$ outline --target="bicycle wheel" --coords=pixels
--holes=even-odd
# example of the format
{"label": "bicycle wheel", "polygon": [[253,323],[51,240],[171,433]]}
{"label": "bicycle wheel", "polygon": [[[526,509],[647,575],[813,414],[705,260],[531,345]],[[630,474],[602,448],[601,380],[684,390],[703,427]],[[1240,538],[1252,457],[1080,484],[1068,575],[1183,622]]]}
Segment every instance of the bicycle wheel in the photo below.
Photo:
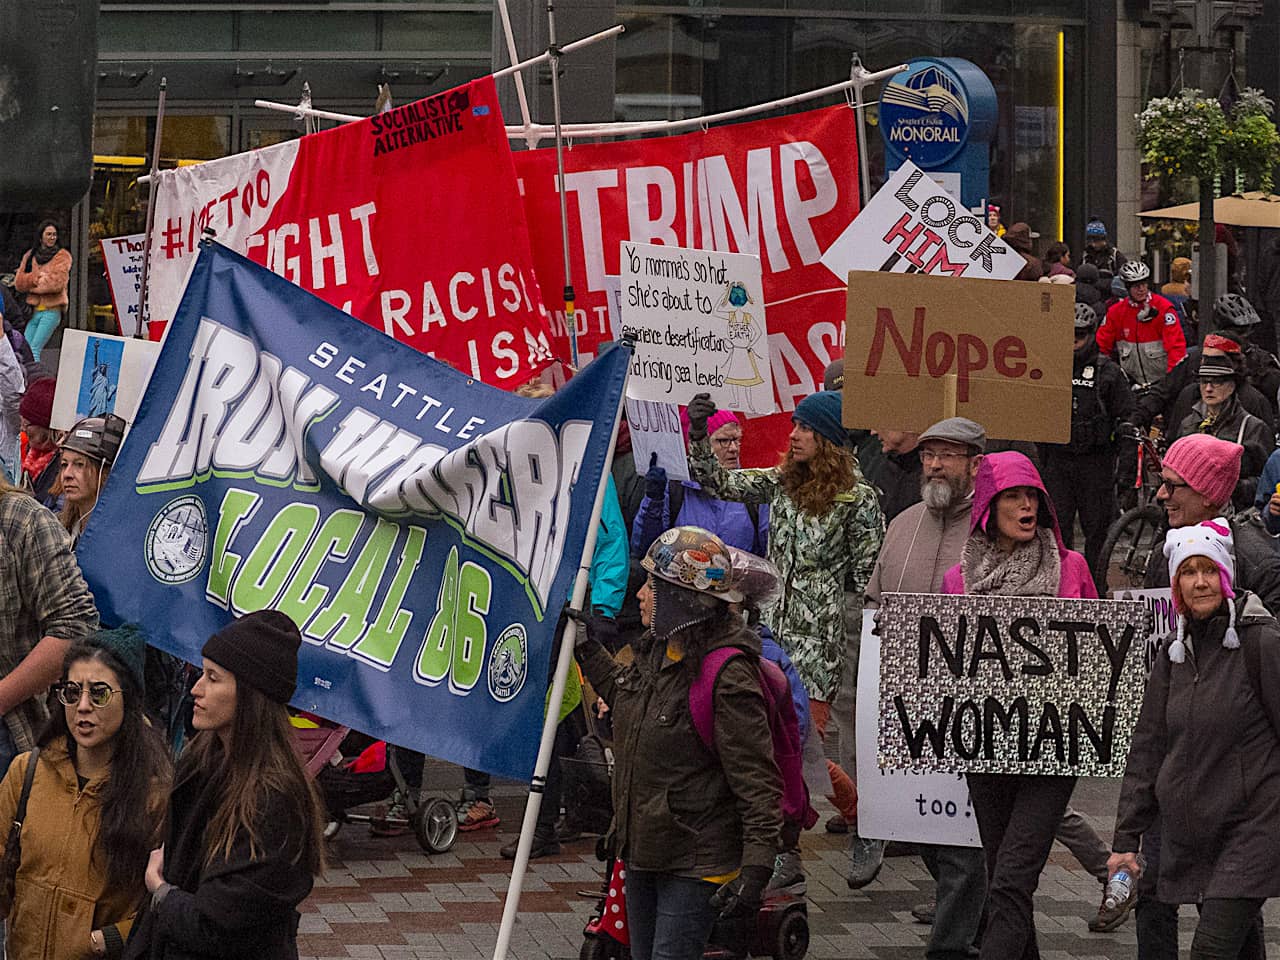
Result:
{"label": "bicycle wheel", "polygon": [[1126,510],[1110,527],[1099,558],[1099,570],[1095,571],[1095,579],[1105,590],[1103,596],[1109,596],[1113,590],[1144,587],[1150,565],[1163,563],[1162,547],[1166,522],[1163,510],[1155,503]]}

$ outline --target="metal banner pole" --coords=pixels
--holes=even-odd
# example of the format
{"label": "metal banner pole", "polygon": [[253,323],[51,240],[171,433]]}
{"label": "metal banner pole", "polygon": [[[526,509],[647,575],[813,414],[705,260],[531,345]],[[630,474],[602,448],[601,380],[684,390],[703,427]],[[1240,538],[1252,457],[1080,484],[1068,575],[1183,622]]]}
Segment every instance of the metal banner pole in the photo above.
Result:
{"label": "metal banner pole", "polygon": [[160,82],[155,133],[153,140],[150,174],[147,179],[148,191],[148,199],[139,290],[138,315],[137,323],[133,334],[134,338],[143,338],[149,313],[147,306],[148,300],[149,258],[155,215],[155,193],[161,146],[163,139],[163,126],[167,88],[167,77],[162,77]]}
{"label": "metal banner pole", "polygon": [[547,0],[548,33],[549,43],[548,52],[551,57],[551,75],[556,156],[558,176],[558,192],[561,226],[564,275],[564,296],[566,321],[569,331],[572,364],[575,370],[579,367],[579,353],[575,311],[575,294],[572,281],[563,150],[563,136],[559,77],[561,54],[556,41],[554,0]]}
{"label": "metal banner pole", "polygon": [[[509,949],[544,789],[569,669],[574,666],[574,650],[578,625],[576,619],[566,618],[559,655],[550,691],[545,720],[508,889],[492,960],[505,960]],[[580,610],[586,597],[589,577],[613,456],[625,402],[626,386],[630,373],[629,366],[615,413],[608,453],[597,489],[591,518],[570,600],[572,609]],[[631,349],[621,344],[614,349]]]}

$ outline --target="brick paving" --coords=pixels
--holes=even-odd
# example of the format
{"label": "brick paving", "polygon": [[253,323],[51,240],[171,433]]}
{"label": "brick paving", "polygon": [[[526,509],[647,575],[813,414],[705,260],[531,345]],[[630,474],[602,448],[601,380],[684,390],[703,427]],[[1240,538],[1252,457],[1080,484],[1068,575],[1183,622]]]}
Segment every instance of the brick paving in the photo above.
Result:
{"label": "brick paving", "polygon": [[[498,785],[493,792],[503,821],[500,827],[461,835],[448,854],[424,855],[412,837],[371,838],[367,826],[346,825],[330,847],[331,866],[303,908],[299,947],[303,960],[395,960],[417,958],[476,960],[492,956],[511,865],[497,853],[521,819],[524,792],[515,785]],[[929,928],[914,922],[909,909],[931,896],[932,881],[916,856],[888,858],[878,880],[861,891],[849,891],[844,876],[848,861],[843,838],[825,834],[820,826],[803,837],[811,940],[808,956],[817,960],[916,960],[923,957]],[[582,928],[593,903],[577,892],[598,885],[602,873],[590,839],[565,846],[560,856],[532,862],[525,884],[520,917],[510,953],[513,960],[572,960],[580,954]],[[1132,919],[1111,935],[1090,934],[1085,926],[1100,900],[1099,886],[1060,845],[1055,847],[1037,893],[1037,919],[1043,960],[1096,960],[1137,956]],[[1108,838],[1118,785],[1083,780],[1072,803]],[[426,781],[436,792],[456,796],[461,779],[455,769],[431,762]],[[1268,907],[1268,948],[1280,952],[1280,906]],[[1194,924],[1194,911],[1184,907],[1182,920],[1184,956]],[[822,803],[823,820],[832,811]]]}

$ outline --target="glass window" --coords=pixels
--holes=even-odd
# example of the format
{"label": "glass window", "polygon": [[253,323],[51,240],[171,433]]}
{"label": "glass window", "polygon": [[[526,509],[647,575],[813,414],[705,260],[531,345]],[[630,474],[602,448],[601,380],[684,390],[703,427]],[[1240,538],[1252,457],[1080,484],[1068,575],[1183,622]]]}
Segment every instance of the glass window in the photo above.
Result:
{"label": "glass window", "polygon": [[636,121],[692,117],[704,113],[702,18],[681,16],[632,16],[622,18],[627,29],[617,40],[615,115],[618,120]]}
{"label": "glass window", "polygon": [[233,14],[229,12],[207,13],[122,12],[116,13],[104,11],[99,16],[99,55],[128,51],[202,51],[231,50],[233,45]]}
{"label": "glass window", "polygon": [[238,50],[270,50],[293,51],[330,50],[372,50],[376,48],[377,30],[377,17],[369,13],[324,12],[304,13],[280,12],[248,12],[240,14]]}
{"label": "glass window", "polygon": [[424,51],[443,50],[484,51],[487,57],[492,45],[493,17],[491,10],[481,12],[391,13],[383,15],[382,49],[387,50],[405,50]]}
{"label": "glass window", "polygon": [[[90,329],[111,333],[119,332],[109,283],[105,279],[101,240],[142,233],[145,229],[145,195],[136,181],[146,171],[155,125],[155,116],[97,115],[94,128],[95,169],[88,199],[88,258],[87,323]],[[161,167],[171,167],[179,163],[219,158],[230,153],[231,118],[226,116],[195,116],[167,114],[161,145]]]}

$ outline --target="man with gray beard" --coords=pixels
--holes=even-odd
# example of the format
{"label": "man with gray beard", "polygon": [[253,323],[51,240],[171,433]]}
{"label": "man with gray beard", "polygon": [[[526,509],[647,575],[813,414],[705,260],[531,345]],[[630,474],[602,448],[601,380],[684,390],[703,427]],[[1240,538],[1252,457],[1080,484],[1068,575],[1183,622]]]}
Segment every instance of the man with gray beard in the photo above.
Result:
{"label": "man with gray beard", "polygon": [[[935,424],[919,436],[918,449],[922,467],[921,502],[905,509],[889,525],[883,545],[866,590],[866,606],[877,607],[884,592],[940,593],[944,573],[958,562],[970,529],[974,480],[985,449],[986,437],[983,427],[967,418],[953,417]],[[930,845],[921,847],[922,859],[936,882],[936,907],[926,957],[930,960],[962,960],[976,954],[973,948],[979,929],[986,892],[986,871],[983,851],[978,848]]]}

